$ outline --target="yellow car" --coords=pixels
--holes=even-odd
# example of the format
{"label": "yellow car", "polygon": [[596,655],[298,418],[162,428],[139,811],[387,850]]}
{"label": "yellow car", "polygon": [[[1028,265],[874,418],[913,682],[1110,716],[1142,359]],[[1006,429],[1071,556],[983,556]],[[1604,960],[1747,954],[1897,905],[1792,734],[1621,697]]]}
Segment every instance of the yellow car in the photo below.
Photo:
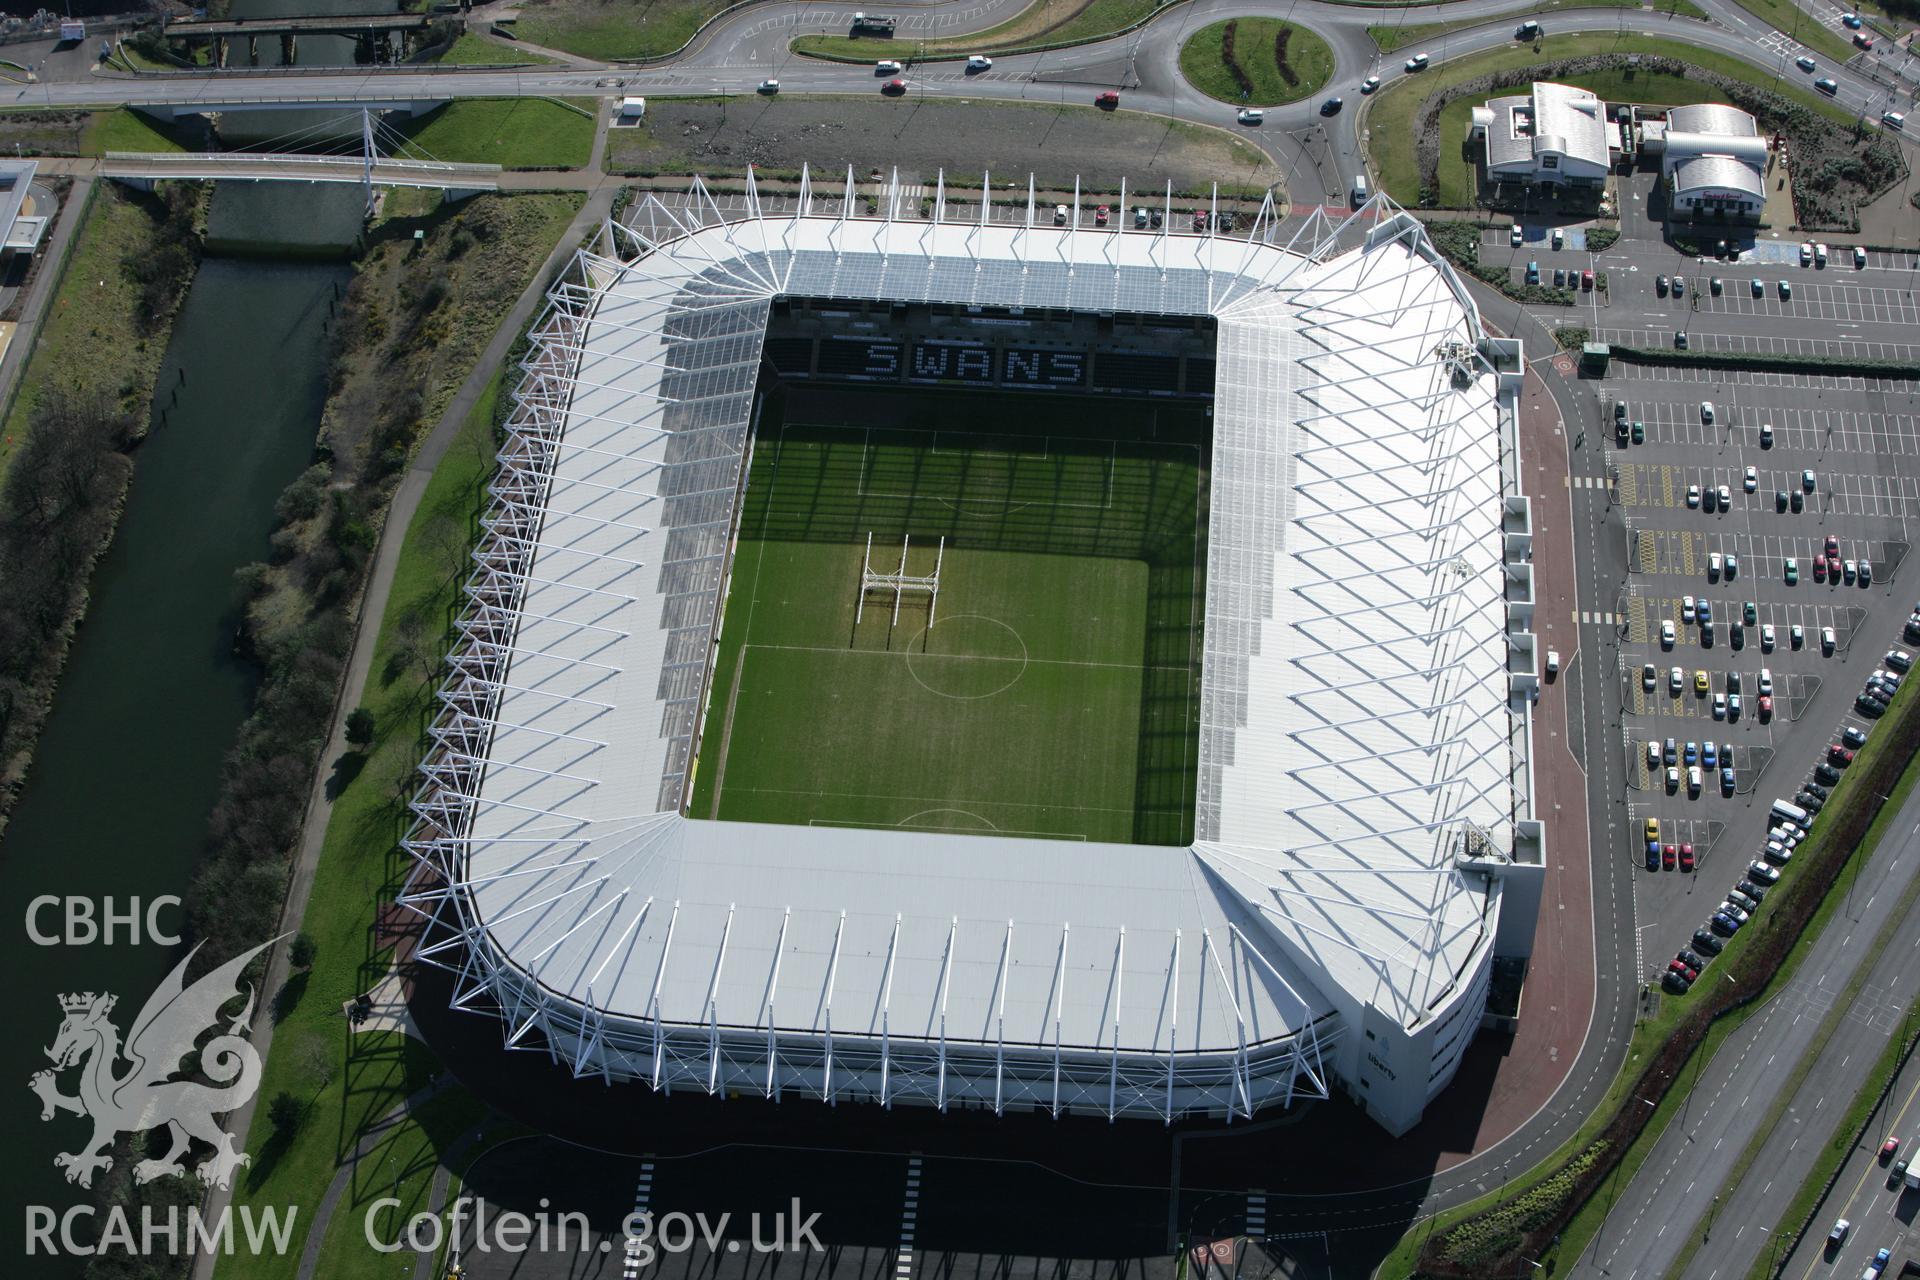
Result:
{"label": "yellow car", "polygon": [[1704,696],[1710,692],[1710,684],[1708,674],[1704,669],[1697,669],[1694,676],[1694,691],[1696,695]]}
{"label": "yellow car", "polygon": [[1645,839],[1649,841],[1657,841],[1660,837],[1660,828],[1658,818],[1648,818],[1645,822]]}

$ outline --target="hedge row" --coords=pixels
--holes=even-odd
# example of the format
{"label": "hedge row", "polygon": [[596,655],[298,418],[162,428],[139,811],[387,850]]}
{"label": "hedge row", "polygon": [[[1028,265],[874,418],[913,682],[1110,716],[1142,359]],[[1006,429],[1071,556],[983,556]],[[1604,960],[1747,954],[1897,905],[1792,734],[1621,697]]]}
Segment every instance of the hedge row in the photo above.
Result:
{"label": "hedge row", "polygon": [[1276,33],[1274,53],[1278,71],[1285,83],[1290,87],[1298,86],[1298,77],[1288,62],[1287,50],[1293,28],[1288,24],[1283,23]]}
{"label": "hedge row", "polygon": [[[1797,852],[1793,868],[1749,928],[1756,931],[1737,971],[1720,970],[1726,982],[1704,983],[1683,999],[1693,1002],[1671,1036],[1656,1049],[1593,1143],[1544,1179],[1444,1233],[1437,1233],[1422,1246],[1419,1273],[1440,1280],[1531,1280],[1536,1259],[1612,1172],[1655,1112],[1639,1100],[1659,1105],[1716,1019],[1759,998],[1802,936],[1830,887],[1834,885],[1920,745],[1920,719],[1913,696],[1904,688],[1842,785],[1845,792],[1827,806],[1811,839]],[[1507,1229],[1522,1201],[1534,1208],[1522,1216],[1525,1230]],[[1553,1202],[1550,1212],[1541,1211],[1542,1197]]]}
{"label": "hedge row", "polygon": [[1250,98],[1253,90],[1253,84],[1236,57],[1237,20],[1231,20],[1226,23],[1222,37],[1221,54],[1223,62],[1232,75],[1239,89],[1243,99]]}
{"label": "hedge row", "polygon": [[1888,359],[1852,358],[1807,355],[1701,351],[1623,346],[1612,346],[1611,351],[1613,358],[1636,364],[1784,373],[1819,373],[1857,376],[1920,379],[1920,362]]}

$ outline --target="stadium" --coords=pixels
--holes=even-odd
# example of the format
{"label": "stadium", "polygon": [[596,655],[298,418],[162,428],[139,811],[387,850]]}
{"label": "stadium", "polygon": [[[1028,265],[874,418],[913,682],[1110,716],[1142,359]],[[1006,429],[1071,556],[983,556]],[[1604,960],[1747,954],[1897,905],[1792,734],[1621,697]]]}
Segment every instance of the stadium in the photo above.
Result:
{"label": "stadium", "polygon": [[1484,335],[1473,301],[1415,220],[1381,198],[1339,222],[1317,212],[1283,237],[1270,199],[1243,235],[1174,233],[1170,194],[1161,228],[1099,228],[1077,199],[1061,225],[1035,209],[957,214],[938,188],[925,217],[901,217],[899,184],[865,217],[850,173],[843,191],[802,181],[793,212],[723,216],[698,182],[687,208],[647,198],[582,249],[532,332],[413,809],[406,904],[430,920],[417,956],[455,973],[455,1006],[499,1016],[508,1046],[544,1052],[576,1075],[700,1093],[1136,1117],[1240,1117],[1341,1091],[1394,1134],[1415,1125],[1485,1020],[1494,963],[1530,954],[1544,862],[1532,793],[1531,512],[1518,484],[1518,343]]}

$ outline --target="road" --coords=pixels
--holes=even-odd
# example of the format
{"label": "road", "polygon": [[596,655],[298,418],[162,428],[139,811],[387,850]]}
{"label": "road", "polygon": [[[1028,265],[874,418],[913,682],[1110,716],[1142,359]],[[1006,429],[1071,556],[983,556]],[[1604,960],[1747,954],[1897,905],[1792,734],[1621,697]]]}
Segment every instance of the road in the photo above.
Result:
{"label": "road", "polygon": [[[873,94],[878,87],[871,69],[794,57],[788,47],[797,34],[845,34],[852,11],[831,5],[778,2],[749,6],[715,20],[681,56],[666,64],[643,68],[547,66],[442,72],[390,68],[290,73],[236,69],[218,73],[147,76],[93,73],[74,55],[26,45],[15,56],[46,68],[45,79],[13,89],[12,105],[55,107],[112,102],[143,106],[350,103],[458,97],[583,96],[751,92],[765,77],[779,78],[783,93]],[[1230,108],[1189,88],[1177,72],[1178,51],[1187,33],[1226,17],[1271,15],[1272,7],[1255,0],[1190,0],[1127,36],[1049,53],[997,58],[991,71],[969,77],[959,63],[924,63],[909,72],[910,95],[1034,102],[1086,103],[1101,89],[1122,88],[1124,108],[1237,129]],[[1289,196],[1298,204],[1344,203],[1354,177],[1363,171],[1361,80],[1377,74],[1390,84],[1402,72],[1399,54],[1383,58],[1365,28],[1379,13],[1319,0],[1295,0],[1288,16],[1326,37],[1336,59],[1332,80],[1320,96],[1269,110],[1263,127],[1239,130],[1286,169]],[[1552,32],[1617,31],[1670,36],[1736,57],[1794,80],[1808,80],[1789,65],[1797,46],[1762,27],[1730,0],[1704,0],[1712,24],[1623,9],[1567,10],[1550,15]],[[1422,23],[1487,21],[1444,37],[1427,48],[1436,64],[1512,42],[1522,5],[1512,0],[1458,0],[1419,10]],[[903,6],[903,55],[919,26],[946,38],[996,25],[1020,10],[1023,0]],[[1876,113],[1890,101],[1886,87],[1850,68],[1828,68],[1840,84],[1835,99],[1845,110]],[[1337,93],[1349,104],[1334,116],[1321,115],[1321,103]]]}

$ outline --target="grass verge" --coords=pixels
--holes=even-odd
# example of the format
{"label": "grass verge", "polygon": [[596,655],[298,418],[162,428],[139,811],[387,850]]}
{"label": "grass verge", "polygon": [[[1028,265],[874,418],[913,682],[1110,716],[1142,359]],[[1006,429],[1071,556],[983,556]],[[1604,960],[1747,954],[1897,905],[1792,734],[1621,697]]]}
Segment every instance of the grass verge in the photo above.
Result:
{"label": "grass verge", "polygon": [[[417,1216],[432,1213],[431,1187],[443,1157],[486,1117],[486,1106],[474,1094],[456,1086],[431,1098],[381,1135],[378,1144],[357,1164],[325,1230],[317,1273],[331,1280],[392,1280],[397,1260],[411,1265],[415,1252],[405,1244],[406,1225]],[[370,1246],[370,1238],[401,1247],[392,1254]],[[450,1178],[447,1204],[458,1193]],[[380,1199],[398,1200],[399,1205],[374,1205]]]}
{"label": "grass verge", "polygon": [[[1604,1186],[1617,1191],[1616,1178],[1628,1181],[1657,1141],[1658,1133],[1684,1103],[1688,1090],[1697,1087],[1706,1062],[1730,1034],[1788,984],[1843,903],[1845,896],[1827,892],[1765,986],[1749,1002],[1714,1021],[1690,1060],[1674,1066],[1674,1081],[1664,1092],[1647,1125],[1621,1154],[1623,1173],[1609,1173]],[[1525,1173],[1507,1181],[1522,1194],[1544,1173],[1557,1169],[1592,1144],[1629,1100],[1647,1065],[1693,1011],[1689,998],[1662,998],[1654,1014],[1636,1023],[1626,1058],[1603,1097],[1575,1135]],[[1827,819],[1795,858],[1802,873],[1829,836],[1836,816],[1857,799],[1872,760],[1898,735],[1887,730],[1909,715],[1910,692],[1904,688],[1853,766],[1842,779],[1824,811]],[[1507,1195],[1493,1192],[1433,1216],[1426,1226],[1409,1231],[1382,1263],[1376,1274],[1396,1280],[1417,1274],[1417,1259],[1427,1239],[1499,1204]],[[1565,1270],[1602,1228],[1612,1202],[1596,1189],[1562,1227],[1555,1245],[1535,1259],[1554,1271]],[[1908,759],[1890,797],[1851,852],[1836,865],[1827,883],[1836,886],[1848,860],[1868,858],[1920,777],[1920,759]],[[1736,935],[1710,966],[1709,974],[1731,974],[1751,949],[1764,944],[1764,930],[1749,926]],[[1762,907],[1762,915],[1775,911],[1783,897],[1777,890]]]}
{"label": "grass verge", "polygon": [[104,155],[107,151],[183,153],[187,148],[176,132],[131,109],[122,108],[95,114],[84,135],[83,152],[88,155]]}
{"label": "grass verge", "polygon": [[672,53],[686,45],[704,22],[729,7],[728,0],[658,0],[643,6],[597,0],[536,0],[521,7],[513,31],[524,40],[590,58],[605,60],[650,58]]}
{"label": "grass verge", "polygon": [[[1546,37],[1538,53],[1530,46],[1511,46],[1441,63],[1422,76],[1400,78],[1380,90],[1367,109],[1370,157],[1380,188],[1402,204],[1418,206],[1420,193],[1419,170],[1413,120],[1428,99],[1488,73],[1520,69],[1567,58],[1608,54],[1645,54],[1667,57],[1774,92],[1774,79],[1733,57],[1660,37],[1588,33]],[[1714,86],[1680,77],[1620,69],[1564,77],[1565,82],[1588,89],[1605,98],[1670,106],[1716,98]],[[1441,113],[1441,204],[1446,207],[1470,206],[1472,169],[1458,160],[1472,103],[1464,99],[1449,104]],[[1840,125],[1851,126],[1855,118],[1813,92],[1783,81],[1776,92]]]}
{"label": "grass verge", "polygon": [[470,32],[464,32],[436,61],[443,65],[461,65],[494,66],[522,64],[547,65],[555,64],[556,60],[530,50],[521,50]]}
{"label": "grass verge", "polygon": [[820,35],[797,36],[791,43],[794,53],[854,61],[963,57],[970,53],[1000,53],[1038,46],[1050,47],[1101,40],[1124,30],[1152,15],[1161,5],[1161,0],[1083,0],[1077,5],[1049,0],[1038,0],[1006,22],[971,36],[923,41]]}
{"label": "grass verge", "polygon": [[[1332,51],[1324,39],[1308,29],[1273,18],[1242,18],[1208,25],[1188,38],[1180,52],[1180,71],[1192,86],[1217,100],[1234,105],[1264,107],[1297,101],[1318,92],[1329,80],[1333,64]],[[1276,43],[1284,34],[1286,61],[1283,65],[1276,55]],[[1236,62],[1248,81],[1244,89],[1232,70]],[[1230,27],[1234,36],[1231,62],[1226,44]]]}
{"label": "grass verge", "polygon": [[463,100],[452,102],[402,127],[410,143],[443,162],[494,163],[508,169],[578,169],[586,164],[591,155],[595,121],[591,114],[599,105],[591,100],[580,103],[587,116],[559,102],[536,98]]}
{"label": "grass verge", "polygon": [[[362,1132],[431,1079],[440,1066],[428,1048],[395,1033],[351,1035],[339,1013],[344,1002],[375,985],[389,967],[389,954],[369,927],[370,915],[393,894],[403,856],[395,846],[405,822],[404,790],[419,753],[419,731],[431,694],[430,678],[409,660],[409,618],[448,617],[458,594],[458,580],[441,548],[453,536],[465,539],[492,462],[494,430],[505,372],[495,374],[430,480],[405,534],[361,705],[375,713],[374,742],[351,766],[328,823],[325,842],[301,929],[318,945],[315,965],[291,980],[258,1096],[291,1092],[306,1107],[302,1122],[290,1135],[274,1134],[265,1106],[257,1109],[246,1149],[259,1153],[233,1196],[236,1205],[301,1207],[287,1255],[239,1253],[221,1261],[222,1280],[294,1276],[315,1209]],[[438,1128],[421,1130],[437,1142]]]}

